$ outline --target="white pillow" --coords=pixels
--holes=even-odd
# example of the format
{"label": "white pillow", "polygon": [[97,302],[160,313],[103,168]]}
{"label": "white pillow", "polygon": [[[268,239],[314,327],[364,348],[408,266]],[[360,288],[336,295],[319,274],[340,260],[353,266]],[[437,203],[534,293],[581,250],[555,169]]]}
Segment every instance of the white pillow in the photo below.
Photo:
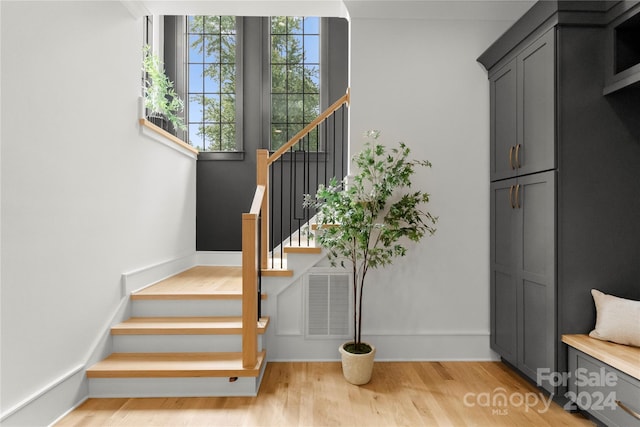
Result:
{"label": "white pillow", "polygon": [[603,293],[593,288],[591,291],[595,303],[597,315],[595,329],[590,332],[589,336],[602,340],[612,341],[616,343],[640,347],[640,301],[636,301],[617,297]]}

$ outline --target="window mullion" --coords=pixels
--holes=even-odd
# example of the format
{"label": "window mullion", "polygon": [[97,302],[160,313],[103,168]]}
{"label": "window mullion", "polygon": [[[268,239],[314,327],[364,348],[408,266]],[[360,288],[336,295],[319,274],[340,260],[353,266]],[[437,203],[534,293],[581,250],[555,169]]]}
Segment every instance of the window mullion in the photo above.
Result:
{"label": "window mullion", "polygon": [[[189,101],[199,106],[202,116],[195,119],[194,114],[189,115],[189,140],[194,141],[198,138],[203,151],[238,151],[238,116],[237,87],[240,81],[238,77],[238,18],[222,16],[200,16],[186,17],[187,62],[188,74],[187,79],[193,82],[198,81],[200,87],[190,83],[188,87]],[[200,55],[196,59],[191,56]],[[192,36],[195,41],[192,46]]]}
{"label": "window mullion", "polygon": [[[316,68],[319,73],[320,39],[320,18],[290,17],[271,17],[268,34],[270,50],[269,66],[271,85],[271,104],[271,121],[269,122],[270,148],[275,151],[312,120],[311,113],[320,107],[320,76],[316,76]],[[317,20],[315,26],[319,29],[314,32],[312,23],[307,26],[307,20]],[[308,35],[316,36],[307,40]],[[317,107],[311,104],[318,102]],[[314,47],[314,39],[318,41]]]}

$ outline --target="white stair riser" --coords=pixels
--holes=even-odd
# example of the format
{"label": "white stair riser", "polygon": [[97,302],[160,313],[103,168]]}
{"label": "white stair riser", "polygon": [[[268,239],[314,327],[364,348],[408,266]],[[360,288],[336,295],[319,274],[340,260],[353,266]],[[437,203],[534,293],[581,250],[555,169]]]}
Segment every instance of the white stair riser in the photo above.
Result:
{"label": "white stair riser", "polygon": [[153,397],[189,397],[242,396],[257,396],[267,364],[265,360],[258,377],[240,377],[231,383],[228,377],[199,377],[177,378],[88,378],[89,398],[114,398],[123,397],[130,398]]}
{"label": "white stair riser", "polygon": [[113,398],[124,397],[131,398],[154,397],[193,397],[216,396],[256,396],[258,385],[257,378],[251,377],[239,378],[234,382],[230,382],[228,377],[197,377],[193,378],[89,378],[89,397],[96,398]]}
{"label": "white stair riser", "polygon": [[218,316],[239,316],[242,312],[242,305],[240,300],[134,300],[132,303],[132,317],[176,317],[180,316],[193,317]]}
{"label": "white stair riser", "polygon": [[[143,353],[164,352],[234,352],[241,351],[242,347],[241,335],[209,335],[113,335],[114,352],[121,353],[128,353],[139,352]],[[262,351],[262,335],[258,335],[258,350]]]}

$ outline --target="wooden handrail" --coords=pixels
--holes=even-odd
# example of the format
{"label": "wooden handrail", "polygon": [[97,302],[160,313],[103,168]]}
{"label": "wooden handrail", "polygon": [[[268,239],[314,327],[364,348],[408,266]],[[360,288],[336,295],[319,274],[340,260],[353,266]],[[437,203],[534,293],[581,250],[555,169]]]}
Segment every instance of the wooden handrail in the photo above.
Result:
{"label": "wooden handrail", "polygon": [[269,156],[267,165],[271,164],[277,160],[294,145],[337,110],[345,103],[349,106],[350,98],[350,89],[348,88],[345,94],[335,102],[316,118],[306,126],[285,144],[276,151],[270,156]]}
{"label": "wooden handrail", "polygon": [[257,150],[256,169],[256,182],[257,186],[264,186],[265,192],[265,197],[263,198],[262,207],[260,239],[261,243],[260,248],[260,269],[267,269],[268,265],[269,220],[269,176],[269,166],[280,158],[286,152],[310,132],[343,106],[345,103],[349,107],[350,99],[350,88],[348,88],[345,94],[337,100],[314,120],[306,126],[285,144],[269,156],[269,150],[263,149]]}
{"label": "wooden handrail", "polygon": [[143,126],[149,129],[154,132],[159,134],[170,140],[174,143],[195,154],[199,154],[199,150],[172,134],[166,131],[153,123],[149,121],[145,118],[140,118],[139,123]]}

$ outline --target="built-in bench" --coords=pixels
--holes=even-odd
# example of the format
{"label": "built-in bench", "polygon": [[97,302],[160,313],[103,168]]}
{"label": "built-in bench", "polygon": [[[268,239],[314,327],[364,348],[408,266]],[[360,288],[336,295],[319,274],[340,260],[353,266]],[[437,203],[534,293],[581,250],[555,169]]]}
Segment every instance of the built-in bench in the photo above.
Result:
{"label": "built-in bench", "polygon": [[607,426],[615,426],[626,427],[640,426],[640,348],[617,344],[592,338],[587,335],[562,335],[562,341],[569,346],[568,359],[569,372],[568,385],[569,392],[567,397],[575,403],[579,408]]}

